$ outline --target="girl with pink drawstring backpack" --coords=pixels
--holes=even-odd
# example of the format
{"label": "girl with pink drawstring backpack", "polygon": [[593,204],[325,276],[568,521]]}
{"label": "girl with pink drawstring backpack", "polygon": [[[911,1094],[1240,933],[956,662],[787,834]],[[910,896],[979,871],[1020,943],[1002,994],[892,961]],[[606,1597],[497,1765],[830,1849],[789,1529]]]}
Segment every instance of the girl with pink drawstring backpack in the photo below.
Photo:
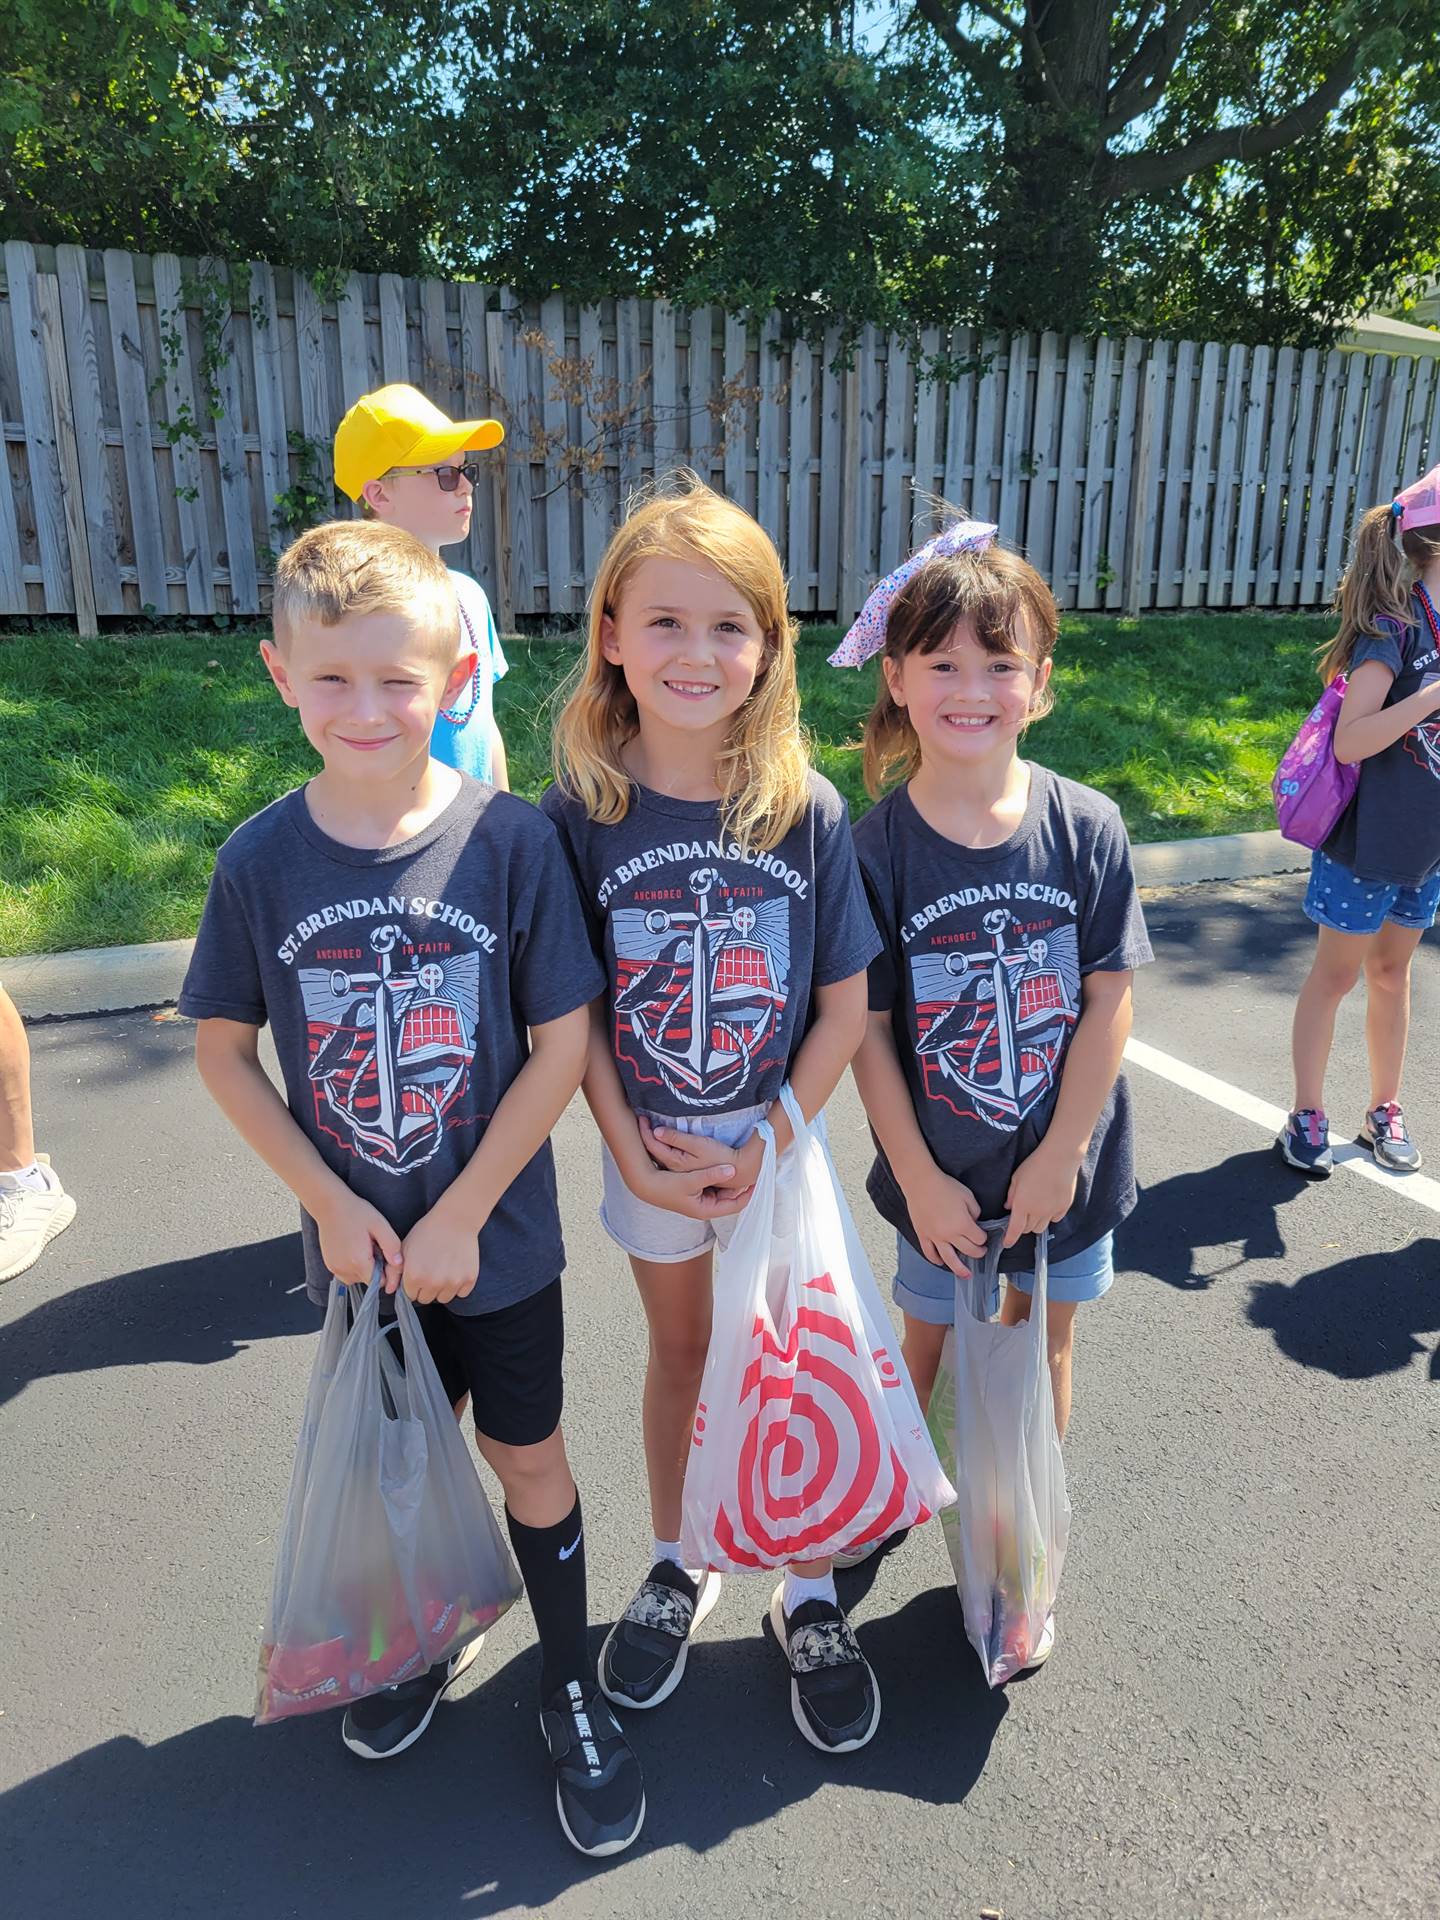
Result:
{"label": "girl with pink drawstring backpack", "polygon": [[1382,1166],[1401,1173],[1418,1169],[1422,1158],[1406,1127],[1398,1095],[1408,1033],[1410,968],[1415,947],[1440,910],[1440,506],[1439,464],[1392,500],[1363,514],[1339,595],[1340,629],[1319,663],[1325,692],[1277,769],[1275,791],[1282,832],[1314,849],[1304,911],[1319,929],[1315,958],[1296,1005],[1293,1028],[1294,1103],[1276,1143],[1281,1159],[1309,1178],[1327,1178],[1334,1164],[1322,1091],[1338,1007],[1364,971],[1367,995],[1366,1035],[1371,1085],[1359,1141]]}

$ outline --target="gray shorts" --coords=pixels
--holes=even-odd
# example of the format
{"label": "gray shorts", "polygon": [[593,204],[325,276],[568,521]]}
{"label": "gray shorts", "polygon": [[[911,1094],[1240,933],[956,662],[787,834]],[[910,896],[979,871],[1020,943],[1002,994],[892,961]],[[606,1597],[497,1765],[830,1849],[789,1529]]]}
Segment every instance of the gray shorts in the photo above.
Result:
{"label": "gray shorts", "polygon": [[[602,1142],[603,1195],[599,1218],[604,1231],[623,1251],[635,1258],[657,1263],[678,1263],[692,1259],[714,1247],[725,1248],[741,1216],[737,1214],[702,1221],[649,1204],[635,1196],[626,1185],[613,1158]],[[653,1124],[689,1134],[705,1134],[732,1149],[744,1145],[768,1111],[768,1105],[759,1105],[720,1116],[645,1115]]]}

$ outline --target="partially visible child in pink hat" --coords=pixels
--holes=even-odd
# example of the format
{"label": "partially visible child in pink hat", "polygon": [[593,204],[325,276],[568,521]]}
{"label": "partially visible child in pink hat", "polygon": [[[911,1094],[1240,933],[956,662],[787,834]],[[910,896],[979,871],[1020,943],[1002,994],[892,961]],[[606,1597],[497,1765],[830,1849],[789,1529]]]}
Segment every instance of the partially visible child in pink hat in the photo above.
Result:
{"label": "partially visible child in pink hat", "polygon": [[[474,489],[481,471],[473,453],[494,449],[505,436],[502,423],[489,419],[453,421],[415,388],[394,383],[361,397],[344,416],[335,435],[334,462],[337,484],[367,515],[409,531],[435,554],[469,537]],[[452,568],[449,572],[461,613],[461,647],[478,655],[475,673],[452,707],[441,709],[430,745],[434,758],[492,785],[508,789],[507,755],[493,713],[493,686],[508,670],[487,596],[475,579]]]}
{"label": "partially visible child in pink hat", "polygon": [[1297,1003],[1293,1025],[1294,1104],[1276,1144],[1282,1159],[1309,1178],[1326,1178],[1334,1166],[1323,1089],[1338,1007],[1364,972],[1367,994],[1366,1036],[1371,1085],[1360,1139],[1381,1165],[1400,1172],[1418,1169],[1422,1155],[1409,1136],[1398,1097],[1408,1034],[1411,956],[1440,909],[1440,571],[1440,470],[1439,465],[1389,503],[1372,507],[1360,521],[1339,595],[1340,630],[1320,661],[1323,682],[1348,676],[1333,743],[1337,760],[1360,767],[1356,796],[1313,859],[1304,910],[1319,929],[1315,959]]}

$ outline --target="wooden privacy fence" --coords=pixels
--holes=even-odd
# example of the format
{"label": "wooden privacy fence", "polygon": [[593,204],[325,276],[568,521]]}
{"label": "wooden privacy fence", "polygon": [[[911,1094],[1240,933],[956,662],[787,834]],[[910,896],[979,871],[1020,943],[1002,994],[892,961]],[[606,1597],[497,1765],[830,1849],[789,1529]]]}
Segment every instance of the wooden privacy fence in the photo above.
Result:
{"label": "wooden privacy fence", "polygon": [[305,520],[333,511],[330,439],[342,411],[365,389],[409,379],[454,415],[497,414],[508,426],[504,450],[486,457],[468,548],[452,557],[482,580],[505,627],[524,616],[572,626],[625,497],[651,475],[687,463],[757,516],[777,540],[797,614],[849,619],[874,581],[931,530],[928,493],[991,519],[1034,560],[1065,607],[1091,609],[1323,605],[1335,591],[1355,515],[1440,458],[1440,379],[1433,361],[1312,350],[931,329],[915,344],[865,328],[847,359],[837,332],[807,342],[775,315],[756,320],[656,301],[527,301],[487,286],[350,274],[336,293],[285,269],[8,242],[0,317],[0,614],[69,613],[88,631],[102,615],[250,614],[262,609],[275,555]]}

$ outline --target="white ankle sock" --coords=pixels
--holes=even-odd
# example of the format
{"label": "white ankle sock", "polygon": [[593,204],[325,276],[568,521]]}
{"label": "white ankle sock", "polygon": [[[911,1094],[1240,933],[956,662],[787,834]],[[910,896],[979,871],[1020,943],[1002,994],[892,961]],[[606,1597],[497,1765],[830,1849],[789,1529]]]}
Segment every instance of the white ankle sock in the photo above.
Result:
{"label": "white ankle sock", "polygon": [[703,1569],[684,1568],[681,1556],[681,1546],[679,1541],[665,1541],[654,1535],[652,1539],[652,1565],[667,1560],[684,1571],[690,1580],[698,1586],[703,1576]]}
{"label": "white ankle sock", "polygon": [[20,1188],[43,1192],[48,1188],[44,1173],[37,1160],[32,1160],[29,1165],[18,1169],[0,1171],[0,1183],[13,1188]]}
{"label": "white ankle sock", "polygon": [[784,1573],[783,1610],[788,1616],[808,1601],[827,1601],[832,1604],[838,1604],[833,1572],[814,1578],[800,1577],[790,1567]]}

